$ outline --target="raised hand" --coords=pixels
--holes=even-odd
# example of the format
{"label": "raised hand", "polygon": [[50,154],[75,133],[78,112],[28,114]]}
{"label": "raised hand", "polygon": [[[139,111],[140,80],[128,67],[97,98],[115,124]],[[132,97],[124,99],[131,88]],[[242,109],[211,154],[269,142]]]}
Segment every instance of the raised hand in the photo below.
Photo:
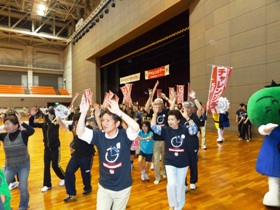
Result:
{"label": "raised hand", "polygon": [[109,101],[107,101],[109,105],[108,108],[111,113],[118,115],[120,115],[120,113],[121,111],[117,102],[113,100],[109,99],[107,100]]}
{"label": "raised hand", "polygon": [[189,95],[192,99],[196,98],[196,94],[194,90],[190,90]]}
{"label": "raised hand", "polygon": [[86,98],[84,94],[83,93],[81,100],[80,106],[78,107],[80,107],[80,111],[83,112],[87,112],[88,111],[90,106],[89,102]]}

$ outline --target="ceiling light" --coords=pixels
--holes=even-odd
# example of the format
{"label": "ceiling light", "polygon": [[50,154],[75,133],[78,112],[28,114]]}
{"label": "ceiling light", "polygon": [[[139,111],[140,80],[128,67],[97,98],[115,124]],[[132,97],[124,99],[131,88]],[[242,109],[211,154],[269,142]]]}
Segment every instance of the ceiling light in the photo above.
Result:
{"label": "ceiling light", "polygon": [[40,10],[36,13],[40,16],[44,16],[44,11]]}
{"label": "ceiling light", "polygon": [[46,7],[44,4],[40,4],[39,6],[39,10],[45,11]]}
{"label": "ceiling light", "polygon": [[38,7],[37,15],[38,14],[40,16],[44,16],[44,14],[46,9],[46,5],[41,3]]}

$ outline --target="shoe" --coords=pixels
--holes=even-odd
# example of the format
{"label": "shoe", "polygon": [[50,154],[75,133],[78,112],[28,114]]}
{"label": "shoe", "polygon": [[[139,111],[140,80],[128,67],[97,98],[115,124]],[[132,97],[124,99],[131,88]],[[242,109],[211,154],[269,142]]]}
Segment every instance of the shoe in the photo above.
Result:
{"label": "shoe", "polygon": [[45,186],[41,189],[41,192],[45,192],[51,189],[53,187],[49,187]]}
{"label": "shoe", "polygon": [[60,184],[61,187],[65,185],[65,180],[63,179],[61,179]]}
{"label": "shoe", "polygon": [[154,184],[157,184],[155,185],[159,184],[160,180],[155,179],[157,180],[154,181]]}
{"label": "shoe", "polygon": [[190,184],[190,188],[191,190],[195,190],[196,188],[196,184]]}
{"label": "shoe", "polygon": [[245,140],[242,138],[237,139],[240,141]]}
{"label": "shoe", "polygon": [[188,187],[189,186],[185,185],[185,192],[188,192]]}
{"label": "shoe", "polygon": [[251,140],[252,139],[247,139],[247,142],[250,142]]}
{"label": "shoe", "polygon": [[207,148],[206,145],[202,145],[201,149],[202,148],[204,150],[208,149]]}
{"label": "shoe", "polygon": [[64,200],[64,202],[67,202],[71,200],[71,198],[75,195],[68,195]]}
{"label": "shoe", "polygon": [[92,189],[88,189],[90,190],[85,190],[83,191],[83,195],[86,195],[92,192]]}
{"label": "shoe", "polygon": [[167,177],[166,175],[162,175],[165,180]]}
{"label": "shoe", "polygon": [[224,140],[224,138],[217,138],[217,142],[223,142]]}
{"label": "shoe", "polygon": [[141,171],[141,180],[144,181],[145,181],[145,171]]}
{"label": "shoe", "polygon": [[152,162],[150,168],[152,171],[154,168],[154,164]]}
{"label": "shoe", "polygon": [[20,182],[13,182],[9,184],[9,190],[12,190],[18,187],[19,183]]}
{"label": "shoe", "polygon": [[150,179],[148,175],[149,174],[144,173],[144,176],[146,181],[150,181]]}

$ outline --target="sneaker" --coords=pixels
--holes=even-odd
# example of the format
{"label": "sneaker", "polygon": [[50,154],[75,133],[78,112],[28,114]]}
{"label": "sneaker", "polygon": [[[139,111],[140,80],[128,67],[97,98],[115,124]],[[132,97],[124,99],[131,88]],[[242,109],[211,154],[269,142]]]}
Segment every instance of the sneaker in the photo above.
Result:
{"label": "sneaker", "polygon": [[196,184],[190,184],[190,188],[191,190],[195,190],[196,188]]}
{"label": "sneaker", "polygon": [[83,195],[86,195],[92,192],[92,189],[88,189],[90,190],[85,190],[83,191]]}
{"label": "sneaker", "polygon": [[51,189],[53,187],[49,187],[45,186],[41,189],[41,192],[45,192]]}
{"label": "sneaker", "polygon": [[61,179],[60,184],[61,187],[65,185],[65,180],[63,179]]}
{"label": "sneaker", "polygon": [[251,140],[252,139],[247,139],[247,142],[250,142]]}
{"label": "sneaker", "polygon": [[64,202],[67,202],[71,200],[71,198],[75,195],[68,195],[64,200]]}
{"label": "sneaker", "polygon": [[141,171],[141,180],[144,181],[145,181],[145,171]]}
{"label": "sneaker", "polygon": [[167,177],[166,175],[165,175],[166,174],[162,175],[165,180]]}
{"label": "sneaker", "polygon": [[217,142],[223,142],[224,140],[224,138],[217,138]]}
{"label": "sneaker", "polygon": [[156,179],[154,182],[154,184],[157,184],[155,185],[159,184],[160,181]]}
{"label": "sneaker", "polygon": [[185,192],[188,192],[188,187],[189,186],[185,185]]}
{"label": "sneaker", "polygon": [[205,150],[207,149],[206,145],[202,145],[202,149]]}
{"label": "sneaker", "polygon": [[152,162],[150,168],[152,171],[154,168],[154,164]]}
{"label": "sneaker", "polygon": [[18,187],[19,183],[20,182],[13,182],[9,184],[9,190],[12,190]]}
{"label": "sneaker", "polygon": [[144,176],[146,181],[150,181],[150,179],[147,173],[145,173]]}

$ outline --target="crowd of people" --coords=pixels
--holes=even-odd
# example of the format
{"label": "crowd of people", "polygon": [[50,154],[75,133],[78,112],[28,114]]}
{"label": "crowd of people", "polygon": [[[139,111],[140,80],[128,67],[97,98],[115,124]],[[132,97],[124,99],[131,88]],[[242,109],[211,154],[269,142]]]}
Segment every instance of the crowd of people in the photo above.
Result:
{"label": "crowd of people", "polygon": [[[198,156],[199,148],[206,150],[206,133],[205,129],[207,114],[201,103],[197,98],[195,91],[190,91],[189,96],[192,100],[177,104],[163,93],[153,100],[153,92],[149,90],[149,97],[145,105],[141,107],[136,103],[128,104],[118,104],[116,100],[108,99],[106,108],[102,105],[91,106],[90,101],[83,95],[79,107],[69,115],[67,119],[61,119],[56,113],[55,107],[42,108],[34,107],[29,110],[25,108],[24,113],[28,118],[28,122],[22,122],[19,114],[8,109],[2,110],[1,118],[4,125],[0,127],[0,139],[3,143],[6,158],[4,170],[5,176],[0,174],[0,184],[5,181],[4,188],[13,182],[13,178],[18,177],[20,196],[19,209],[27,209],[29,205],[28,180],[30,168],[30,159],[27,149],[28,138],[35,132],[34,128],[42,128],[44,147],[44,165],[43,182],[41,192],[45,193],[52,189],[50,166],[60,180],[59,185],[65,186],[67,197],[63,200],[68,203],[76,195],[75,176],[76,171],[80,168],[84,187],[83,192],[84,196],[92,192],[91,177],[91,167],[93,163],[95,151],[98,150],[100,174],[98,186],[96,209],[100,210],[113,209],[125,209],[130,196],[132,182],[131,171],[134,167],[133,162],[137,155],[138,166],[141,173],[139,179],[143,181],[150,181],[151,169],[154,169],[152,182],[156,185],[163,180],[167,178],[167,196],[170,209],[182,209],[185,203],[185,192],[196,189],[198,180]],[[65,172],[60,165],[60,142],[59,131],[60,127],[73,133],[73,139],[70,144],[71,157],[67,165]],[[239,140],[244,140],[246,135],[249,142],[251,138],[251,129],[250,122],[246,113],[246,104],[240,104],[240,109],[236,113],[236,120],[238,124]],[[5,203],[10,202],[10,194],[6,193]],[[186,174],[190,171],[189,182]],[[15,150],[19,155],[14,155]],[[44,119],[39,122],[39,118]]]}

